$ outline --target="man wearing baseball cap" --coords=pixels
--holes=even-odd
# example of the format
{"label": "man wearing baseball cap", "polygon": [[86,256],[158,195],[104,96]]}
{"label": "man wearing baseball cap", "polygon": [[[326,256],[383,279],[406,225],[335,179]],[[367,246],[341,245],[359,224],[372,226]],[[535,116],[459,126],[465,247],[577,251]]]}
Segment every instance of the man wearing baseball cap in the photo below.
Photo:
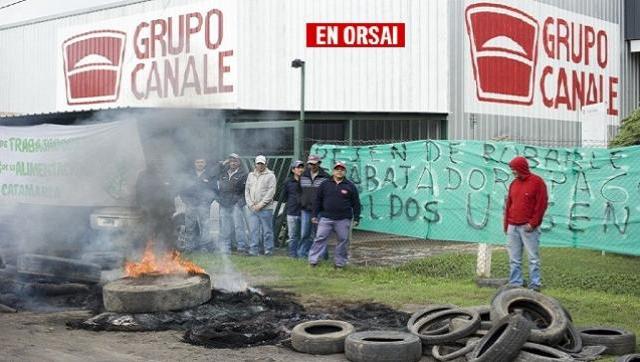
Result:
{"label": "man wearing baseball cap", "polygon": [[300,200],[301,189],[300,182],[300,178],[305,168],[304,162],[297,160],[292,163],[291,168],[290,177],[285,181],[283,189],[283,199],[286,203],[286,207],[288,236],[288,242],[289,256],[293,258],[297,258],[300,238],[300,217],[301,213]]}
{"label": "man wearing baseball cap", "polygon": [[249,222],[251,237],[251,242],[249,254],[253,256],[258,255],[259,251],[259,240],[263,239],[264,253],[267,256],[272,255],[274,245],[273,222],[273,209],[275,208],[274,197],[276,189],[276,178],[273,172],[266,167],[266,157],[262,155],[258,155],[255,160],[255,170],[248,175],[245,190],[245,198],[249,212]]}
{"label": "man wearing baseball cap", "polygon": [[328,238],[333,230],[336,234],[338,241],[334,254],[334,267],[339,268],[346,266],[348,260],[349,234],[352,222],[355,227],[359,223],[361,207],[358,190],[355,185],[345,177],[346,169],[345,163],[339,161],[334,164],[332,178],[321,184],[318,190],[313,212],[313,222],[318,224],[317,233],[309,253],[309,262],[311,266],[316,266],[320,258],[326,251]]}
{"label": "man wearing baseball cap", "polygon": [[232,239],[235,239],[237,251],[241,253],[248,253],[248,238],[246,224],[246,208],[244,207],[246,203],[244,195],[247,173],[241,166],[240,156],[232,152],[223,163],[220,164],[220,168],[218,180],[218,197],[220,217],[219,223],[220,231],[220,247],[227,252],[231,250],[232,246]]}
{"label": "man wearing baseball cap", "polygon": [[303,173],[300,180],[301,192],[300,198],[301,212],[301,232],[300,241],[297,253],[298,257],[304,258],[308,257],[309,251],[316,234],[316,224],[311,223],[313,209],[313,205],[316,199],[317,191],[321,184],[331,177],[321,166],[321,160],[319,156],[315,155],[309,155],[307,162],[308,167]]}

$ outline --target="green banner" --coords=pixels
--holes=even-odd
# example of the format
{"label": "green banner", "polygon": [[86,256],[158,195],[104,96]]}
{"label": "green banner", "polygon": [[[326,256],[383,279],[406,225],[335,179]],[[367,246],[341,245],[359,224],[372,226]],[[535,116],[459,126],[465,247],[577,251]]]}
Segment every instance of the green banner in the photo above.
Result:
{"label": "green banner", "polygon": [[613,149],[579,148],[546,148],[507,142],[462,141],[442,141],[428,140],[401,143],[354,147],[327,145],[314,145],[310,151],[323,159],[322,167],[329,168],[336,161],[347,162],[348,176],[358,187],[363,208],[360,229],[430,239],[504,244],[506,237],[503,232],[503,210],[508,187],[513,178],[507,163],[514,157],[520,155],[528,158],[531,169],[545,180],[549,194],[549,205],[543,221],[541,245],[587,248],[640,256],[640,146]]}

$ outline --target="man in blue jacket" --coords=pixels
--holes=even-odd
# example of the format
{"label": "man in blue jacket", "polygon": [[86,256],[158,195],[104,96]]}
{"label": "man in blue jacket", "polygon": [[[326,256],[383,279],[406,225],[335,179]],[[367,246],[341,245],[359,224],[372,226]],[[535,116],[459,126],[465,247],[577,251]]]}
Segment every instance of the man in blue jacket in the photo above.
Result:
{"label": "man in blue jacket", "polygon": [[232,248],[232,239],[236,241],[236,250],[241,253],[248,253],[249,246],[248,241],[246,214],[246,203],[244,195],[246,181],[248,173],[242,168],[240,156],[232,152],[225,161],[219,165],[218,188],[218,198],[220,217],[220,243],[219,247],[223,249],[223,252],[229,252]]}
{"label": "man in blue jacket", "polygon": [[339,268],[346,266],[348,259],[349,233],[352,222],[355,227],[359,224],[361,207],[358,190],[355,185],[345,177],[346,165],[342,162],[336,162],[333,169],[333,176],[321,184],[318,189],[316,201],[314,205],[312,222],[318,223],[317,234],[309,253],[309,262],[312,267],[317,265],[319,259],[326,251],[328,238],[332,231],[336,232],[338,241],[334,254],[334,267]]}

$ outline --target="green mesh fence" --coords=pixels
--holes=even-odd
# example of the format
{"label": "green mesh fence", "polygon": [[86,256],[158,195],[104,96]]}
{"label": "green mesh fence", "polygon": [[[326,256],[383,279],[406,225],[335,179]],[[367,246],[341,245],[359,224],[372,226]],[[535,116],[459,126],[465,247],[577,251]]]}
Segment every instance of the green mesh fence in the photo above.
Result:
{"label": "green mesh fence", "polygon": [[326,145],[314,145],[310,151],[323,159],[322,167],[329,168],[337,160],[347,162],[347,176],[358,185],[363,208],[360,229],[430,239],[503,244],[506,238],[502,229],[504,201],[510,182],[514,179],[507,164],[514,156],[521,155],[527,158],[533,171],[545,180],[549,194],[549,206],[542,225],[541,245],[587,248],[640,256],[640,146],[614,149],[566,148],[546,148],[506,142],[458,141],[439,141],[430,140],[357,147]]}

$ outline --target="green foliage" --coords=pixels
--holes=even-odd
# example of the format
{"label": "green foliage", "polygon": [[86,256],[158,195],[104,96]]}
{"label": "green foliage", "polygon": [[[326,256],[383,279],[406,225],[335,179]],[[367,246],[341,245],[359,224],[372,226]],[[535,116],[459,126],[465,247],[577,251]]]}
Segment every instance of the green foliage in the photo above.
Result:
{"label": "green foliage", "polygon": [[622,121],[622,125],[618,134],[609,144],[610,147],[622,147],[636,145],[640,145],[640,108],[634,111],[631,115]]}

